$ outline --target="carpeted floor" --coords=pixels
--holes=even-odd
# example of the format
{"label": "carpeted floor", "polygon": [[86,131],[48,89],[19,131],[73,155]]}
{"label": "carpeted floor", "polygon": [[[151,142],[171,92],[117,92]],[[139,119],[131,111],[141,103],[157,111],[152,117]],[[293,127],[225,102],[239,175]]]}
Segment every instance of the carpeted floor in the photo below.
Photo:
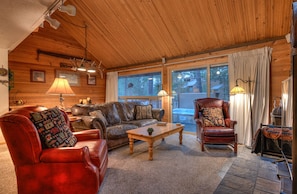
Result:
{"label": "carpeted floor", "polygon": [[[230,167],[235,157],[233,150],[226,146],[208,146],[206,152],[200,152],[200,145],[196,140],[194,135],[186,134],[183,135],[183,145],[179,145],[178,134],[175,134],[166,138],[165,141],[158,141],[154,143],[154,161],[148,161],[147,143],[139,141],[134,145],[134,153],[130,155],[128,146],[117,149],[109,153],[109,167],[104,181],[98,194],[137,193],[145,194],[148,193],[166,193],[175,194],[213,193]],[[239,152],[243,149],[239,146]]]}
{"label": "carpeted floor", "polygon": [[0,170],[1,175],[0,188],[0,194],[15,194],[17,193],[16,178],[14,170],[14,167],[8,150],[6,144],[0,144],[0,165],[1,163]]}
{"label": "carpeted floor", "polygon": [[[148,161],[147,143],[139,141],[134,145],[134,154],[130,156],[128,145],[109,152],[109,163],[107,173],[99,194],[136,193],[146,194],[147,193],[168,193],[172,194],[177,193],[189,194],[198,193],[213,193],[236,158],[232,150],[225,146],[208,146],[206,152],[200,152],[200,145],[196,140],[194,135],[184,133],[183,138],[183,145],[179,145],[178,134],[175,134],[166,138],[165,141],[157,141],[154,145],[154,161]],[[17,193],[16,182],[13,165],[9,153],[5,144],[0,145],[0,160],[1,164],[0,169],[1,172],[0,193],[11,194]],[[243,147],[239,146],[239,154]]]}

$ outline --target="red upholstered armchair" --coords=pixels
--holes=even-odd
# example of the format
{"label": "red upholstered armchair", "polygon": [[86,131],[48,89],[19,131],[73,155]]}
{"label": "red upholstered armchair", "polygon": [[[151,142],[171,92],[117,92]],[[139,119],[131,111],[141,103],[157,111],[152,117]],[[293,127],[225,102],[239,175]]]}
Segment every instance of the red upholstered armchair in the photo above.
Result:
{"label": "red upholstered armchair", "polygon": [[234,125],[238,122],[230,120],[229,109],[229,102],[226,102],[220,99],[214,98],[203,98],[194,100],[194,104],[195,110],[194,117],[196,124],[196,132],[198,141],[201,143],[201,150],[204,151],[204,144],[227,144],[231,145],[234,149],[234,153],[237,153],[237,135],[234,130]]}
{"label": "red upholstered armchair", "polygon": [[[102,139],[99,130],[86,130],[81,132],[73,133],[77,139],[77,143],[73,147],[43,148],[39,134],[34,124],[30,119],[30,113],[48,110],[44,107],[36,106],[22,108],[6,113],[0,117],[0,126],[14,164],[17,181],[18,193],[47,193],[51,194],[56,193],[86,193],[93,194],[98,193],[100,185],[102,182],[106,172],[108,160],[106,141]],[[69,125],[69,120],[67,114],[61,110],[60,118],[65,118],[66,124]]]}

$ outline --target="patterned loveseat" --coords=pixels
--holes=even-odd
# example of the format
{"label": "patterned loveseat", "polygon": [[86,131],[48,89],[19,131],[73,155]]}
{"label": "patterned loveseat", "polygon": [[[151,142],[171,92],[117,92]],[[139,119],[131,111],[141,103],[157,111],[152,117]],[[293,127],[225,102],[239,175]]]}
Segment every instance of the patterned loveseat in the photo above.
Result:
{"label": "patterned loveseat", "polygon": [[128,130],[149,125],[154,124],[161,120],[164,115],[164,109],[154,108],[153,109],[152,105],[142,105],[138,103],[134,102],[111,102],[103,104],[87,105],[77,104],[72,107],[71,110],[73,116],[81,116],[81,121],[72,123],[74,131],[80,131],[86,129],[100,129],[104,137],[107,141],[108,149],[110,150],[119,147],[123,145],[127,145],[129,142],[126,132]]}

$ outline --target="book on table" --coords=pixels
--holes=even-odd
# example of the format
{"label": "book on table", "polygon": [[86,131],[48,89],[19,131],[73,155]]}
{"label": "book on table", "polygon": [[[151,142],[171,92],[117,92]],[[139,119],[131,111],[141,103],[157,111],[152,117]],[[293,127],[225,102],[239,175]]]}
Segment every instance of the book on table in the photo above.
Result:
{"label": "book on table", "polygon": [[167,122],[159,122],[158,121],[157,126],[166,126]]}

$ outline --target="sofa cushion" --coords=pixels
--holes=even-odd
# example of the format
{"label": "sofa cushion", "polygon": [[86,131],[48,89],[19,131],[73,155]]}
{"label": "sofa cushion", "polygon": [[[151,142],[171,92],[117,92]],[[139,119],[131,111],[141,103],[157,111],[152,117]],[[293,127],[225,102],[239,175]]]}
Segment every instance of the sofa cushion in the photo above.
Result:
{"label": "sofa cushion", "polygon": [[101,120],[104,124],[106,127],[108,124],[108,123],[106,119],[101,110],[96,110],[94,111],[93,111],[89,113],[91,117],[92,116],[96,117],[100,119],[101,119]]}
{"label": "sofa cushion", "polygon": [[129,124],[135,125],[139,127],[147,126],[150,125],[155,124],[159,121],[156,119],[144,119],[140,120],[134,120],[126,122],[124,123]]}
{"label": "sofa cushion", "polygon": [[153,118],[152,113],[152,105],[136,105],[135,108],[135,118],[136,120],[145,119],[151,119]]}
{"label": "sofa cushion", "polygon": [[134,113],[135,105],[137,105],[140,103],[132,102],[115,102],[118,112],[119,115],[121,119],[121,121],[127,121],[134,120]]}
{"label": "sofa cushion", "polygon": [[126,109],[127,107],[126,118],[127,116],[127,121],[130,121],[135,119],[134,114],[135,116],[135,106],[140,104],[138,103],[140,102],[128,102],[126,103],[125,104]]}
{"label": "sofa cushion", "polygon": [[76,144],[77,140],[75,136],[73,135],[62,114],[60,110],[56,107],[51,109],[50,109],[39,112],[36,112],[30,113],[30,118],[33,123],[38,131],[40,137],[43,145],[45,148],[64,147],[72,147]]}
{"label": "sofa cushion", "polygon": [[114,103],[109,103],[105,104],[99,107],[99,108],[104,115],[108,123],[107,127],[108,126],[114,125],[116,124],[120,124],[121,122],[121,120],[118,113],[116,106]]}
{"label": "sofa cushion", "polygon": [[204,124],[206,127],[219,126],[225,126],[224,117],[222,110],[222,108],[203,108],[202,112],[203,116],[203,120]]}
{"label": "sofa cushion", "polygon": [[106,132],[107,130],[107,138],[110,139],[117,139],[121,138],[126,137],[128,136],[126,132],[128,130],[137,128],[138,126],[131,124],[118,124],[120,125],[116,125],[108,127],[107,126]]}

